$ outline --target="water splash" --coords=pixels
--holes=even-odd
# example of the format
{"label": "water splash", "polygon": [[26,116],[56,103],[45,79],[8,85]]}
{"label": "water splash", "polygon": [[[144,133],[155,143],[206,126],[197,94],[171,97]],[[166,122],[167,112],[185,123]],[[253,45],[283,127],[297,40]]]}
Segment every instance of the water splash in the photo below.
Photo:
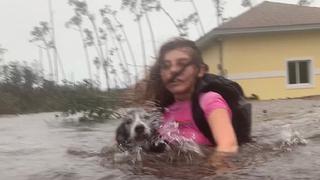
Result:
{"label": "water splash", "polygon": [[204,155],[199,146],[195,141],[195,137],[193,136],[190,138],[188,138],[184,136],[180,133],[179,127],[179,123],[178,123],[174,121],[169,121],[160,126],[162,138],[166,140],[167,141],[169,145],[173,145],[174,149],[176,149],[179,156],[182,152],[183,153],[189,154],[187,155],[189,158],[190,153],[194,153],[201,156],[205,156]]}
{"label": "water splash", "polygon": [[292,128],[289,124],[287,124],[282,127],[283,128],[281,132],[281,139],[280,150],[285,151],[292,151],[294,146],[301,145],[305,145],[308,143],[306,139],[296,130]]}

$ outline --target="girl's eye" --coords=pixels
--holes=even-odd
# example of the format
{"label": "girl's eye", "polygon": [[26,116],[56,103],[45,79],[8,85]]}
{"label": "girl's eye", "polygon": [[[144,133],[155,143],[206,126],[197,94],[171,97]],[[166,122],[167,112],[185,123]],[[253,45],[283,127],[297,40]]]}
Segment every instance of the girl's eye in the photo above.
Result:
{"label": "girl's eye", "polygon": [[169,69],[170,68],[170,64],[168,63],[163,62],[163,63],[160,64],[160,68],[163,69]]}
{"label": "girl's eye", "polygon": [[189,63],[185,62],[179,62],[178,64],[179,68],[183,68]]}

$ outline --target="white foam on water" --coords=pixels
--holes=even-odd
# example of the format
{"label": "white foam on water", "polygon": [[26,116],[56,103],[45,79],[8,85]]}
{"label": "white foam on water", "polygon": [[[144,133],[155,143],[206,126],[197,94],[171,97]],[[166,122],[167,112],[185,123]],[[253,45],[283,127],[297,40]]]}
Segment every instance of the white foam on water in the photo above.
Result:
{"label": "white foam on water", "polygon": [[286,151],[292,151],[292,147],[299,145],[306,145],[308,142],[299,132],[291,127],[290,124],[286,124],[282,126],[281,135],[281,142],[280,149]]}

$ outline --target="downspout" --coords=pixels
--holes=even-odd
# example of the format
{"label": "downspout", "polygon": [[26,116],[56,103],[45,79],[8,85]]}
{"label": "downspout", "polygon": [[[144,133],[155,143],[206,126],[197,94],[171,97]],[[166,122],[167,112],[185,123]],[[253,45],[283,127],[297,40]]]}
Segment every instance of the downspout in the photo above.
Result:
{"label": "downspout", "polygon": [[219,64],[217,64],[217,68],[219,73],[219,75],[224,76],[226,76],[226,73],[224,67],[223,49],[223,40],[220,38],[217,39],[218,44],[219,58]]}

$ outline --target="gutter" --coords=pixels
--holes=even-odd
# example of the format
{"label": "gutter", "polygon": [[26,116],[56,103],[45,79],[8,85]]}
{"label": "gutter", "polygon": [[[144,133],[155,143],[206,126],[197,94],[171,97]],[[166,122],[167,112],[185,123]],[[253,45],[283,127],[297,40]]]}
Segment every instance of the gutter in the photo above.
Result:
{"label": "gutter", "polygon": [[210,45],[212,42],[217,41],[217,38],[230,35],[251,34],[261,33],[280,32],[304,31],[311,30],[319,30],[320,28],[320,24],[302,24],[304,25],[298,24],[300,25],[294,25],[274,26],[260,27],[256,27],[250,28],[252,27],[246,28],[219,28],[219,27],[212,30],[203,36],[196,40],[196,44],[198,45],[200,49],[203,49]]}

